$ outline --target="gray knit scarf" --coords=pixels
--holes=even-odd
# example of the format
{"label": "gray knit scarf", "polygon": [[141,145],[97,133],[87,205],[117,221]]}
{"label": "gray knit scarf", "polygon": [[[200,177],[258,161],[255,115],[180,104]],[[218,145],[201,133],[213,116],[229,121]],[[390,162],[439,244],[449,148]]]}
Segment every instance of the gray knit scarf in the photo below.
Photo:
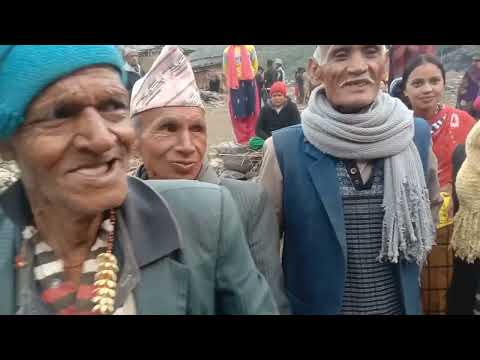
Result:
{"label": "gray knit scarf", "polygon": [[412,113],[401,101],[381,92],[366,113],[350,114],[341,114],[331,106],[326,98],[324,90],[317,88],[312,94],[307,108],[302,113],[302,126],[306,138],[310,143],[321,151],[339,159],[366,160],[384,158],[384,189],[383,208],[385,213],[383,221],[382,245],[378,260],[396,263],[401,259],[413,261],[422,266],[434,243],[435,229],[432,219],[428,190],[426,184],[421,159],[413,141],[414,131],[414,118]]}

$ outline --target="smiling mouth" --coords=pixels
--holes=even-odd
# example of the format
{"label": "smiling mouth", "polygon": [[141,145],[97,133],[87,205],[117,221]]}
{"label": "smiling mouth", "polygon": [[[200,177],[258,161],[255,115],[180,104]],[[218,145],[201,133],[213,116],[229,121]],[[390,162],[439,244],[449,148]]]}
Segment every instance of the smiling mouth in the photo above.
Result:
{"label": "smiling mouth", "polygon": [[373,83],[369,80],[363,79],[358,79],[360,80],[356,80],[348,81],[342,84],[342,87],[355,86],[366,86],[371,84]]}
{"label": "smiling mouth", "polygon": [[104,175],[110,172],[115,164],[118,160],[117,159],[113,159],[110,161],[98,164],[86,166],[84,166],[71,170],[70,173],[74,173],[89,177],[95,177]]}
{"label": "smiling mouth", "polygon": [[181,166],[186,167],[192,166],[196,164],[195,162],[172,162],[173,164]]}

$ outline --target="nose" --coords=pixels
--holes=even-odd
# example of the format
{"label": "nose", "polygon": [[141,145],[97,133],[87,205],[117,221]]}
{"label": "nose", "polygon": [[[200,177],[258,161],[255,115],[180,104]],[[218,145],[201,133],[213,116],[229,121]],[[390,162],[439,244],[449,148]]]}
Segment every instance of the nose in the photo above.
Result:
{"label": "nose", "polygon": [[422,87],[422,92],[427,93],[431,92],[432,91],[432,87],[430,83],[428,81],[424,83],[426,84]]}
{"label": "nose", "polygon": [[365,60],[363,55],[358,51],[354,51],[348,64],[347,70],[349,74],[358,76],[368,71],[368,66]]}
{"label": "nose", "polygon": [[192,137],[190,131],[184,131],[179,134],[178,138],[178,142],[176,148],[176,150],[182,154],[182,155],[186,156],[190,155],[195,152],[195,148]]}
{"label": "nose", "polygon": [[74,121],[77,121],[76,132],[74,142],[75,140],[75,146],[78,148],[90,151],[96,154],[101,154],[109,150],[114,147],[116,140],[116,135],[110,131],[107,121],[101,116],[95,108],[91,107],[84,109]]}

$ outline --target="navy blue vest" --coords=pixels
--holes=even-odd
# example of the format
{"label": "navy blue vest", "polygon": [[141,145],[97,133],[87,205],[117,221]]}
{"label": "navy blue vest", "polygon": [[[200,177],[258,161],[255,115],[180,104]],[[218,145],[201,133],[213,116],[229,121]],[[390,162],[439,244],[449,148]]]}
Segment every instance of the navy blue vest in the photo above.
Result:
{"label": "navy blue vest", "polygon": [[[283,178],[283,228],[285,236],[283,252],[283,265],[286,283],[286,288],[293,314],[337,314],[341,308],[347,264],[347,256],[342,199],[336,173],[336,159],[322,152],[306,141],[300,124],[273,132],[273,141]],[[403,305],[406,314],[421,314],[421,302],[419,284],[419,267],[414,263],[400,261],[397,268]],[[420,155],[425,173],[427,168],[430,143],[431,142],[430,127],[423,119],[415,119],[415,135],[414,140]]]}

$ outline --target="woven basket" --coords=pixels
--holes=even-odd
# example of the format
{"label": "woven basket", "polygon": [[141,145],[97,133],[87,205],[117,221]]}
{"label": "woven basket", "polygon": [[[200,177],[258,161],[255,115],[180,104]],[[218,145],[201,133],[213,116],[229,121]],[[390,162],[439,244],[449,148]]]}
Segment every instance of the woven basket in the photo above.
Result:
{"label": "woven basket", "polygon": [[436,241],[437,245],[433,247],[432,251],[428,257],[427,262],[422,271],[422,284],[421,288],[423,311],[425,315],[445,315],[447,312],[447,291],[450,285],[453,273],[453,251],[448,247],[453,231],[453,225],[451,224],[437,230],[437,237]]}

